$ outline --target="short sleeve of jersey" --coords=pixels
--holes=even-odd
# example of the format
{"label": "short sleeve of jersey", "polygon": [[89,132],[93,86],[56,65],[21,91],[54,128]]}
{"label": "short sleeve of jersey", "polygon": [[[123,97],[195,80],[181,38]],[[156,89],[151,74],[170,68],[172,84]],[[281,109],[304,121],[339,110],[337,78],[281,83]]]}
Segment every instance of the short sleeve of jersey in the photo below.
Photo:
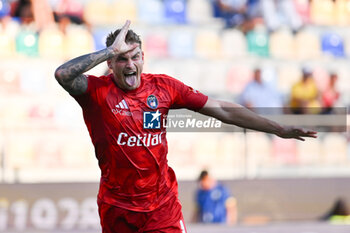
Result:
{"label": "short sleeve of jersey", "polygon": [[99,80],[97,77],[91,75],[87,75],[88,85],[88,87],[85,93],[78,95],[74,95],[70,94],[79,104],[81,107],[89,105],[90,102],[94,95],[97,84]]}
{"label": "short sleeve of jersey", "polygon": [[169,108],[176,109],[181,108],[185,108],[196,111],[200,110],[205,104],[207,102],[208,96],[207,96],[196,90],[186,85],[180,81],[175,79],[168,76],[168,81],[173,88],[172,89],[171,93],[173,100],[172,104]]}

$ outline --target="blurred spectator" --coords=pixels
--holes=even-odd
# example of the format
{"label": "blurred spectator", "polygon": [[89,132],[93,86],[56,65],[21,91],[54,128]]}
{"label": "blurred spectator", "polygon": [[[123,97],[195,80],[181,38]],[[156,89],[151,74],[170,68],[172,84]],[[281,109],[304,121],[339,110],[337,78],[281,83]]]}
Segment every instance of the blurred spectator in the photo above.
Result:
{"label": "blurred spectator", "polygon": [[13,2],[11,6],[12,10],[12,16],[16,18],[20,21],[21,24],[26,25],[30,25],[34,23],[35,23],[35,29],[40,30],[49,25],[53,23],[53,14],[50,6],[47,0],[20,0],[16,2]]}
{"label": "blurred spectator", "polygon": [[2,19],[2,18],[10,15],[10,6],[7,0],[0,0],[0,19]]}
{"label": "blurred spectator", "polygon": [[199,189],[197,190],[196,199],[197,209],[196,216],[199,222],[206,223],[222,223],[235,224],[237,220],[237,211],[236,202],[235,198],[231,197],[226,187],[219,183],[212,177],[209,175],[208,171],[204,170],[200,173],[199,180]]}
{"label": "blurred spectator", "polygon": [[84,15],[84,6],[79,1],[75,0],[60,0],[55,6],[54,14],[55,20],[55,21],[59,23],[60,30],[65,33],[67,28],[71,23],[81,25],[85,25],[89,31],[91,31],[91,27],[90,23],[85,20]]}
{"label": "blurred spectator", "polygon": [[54,20],[53,13],[48,1],[46,0],[32,0],[32,4],[33,8],[34,18],[37,29],[40,30],[53,24],[54,22]]}
{"label": "blurred spectator", "polygon": [[332,72],[331,72],[329,77],[329,81],[328,85],[324,91],[322,93],[322,106],[323,108],[322,113],[327,114],[328,114],[332,113],[334,105],[338,100],[340,96],[340,94],[336,87],[337,79],[338,81],[338,76],[336,73]]}
{"label": "blurred spectator", "polygon": [[214,9],[216,9],[216,16],[224,19],[226,26],[226,28],[237,27],[245,33],[253,29],[257,23],[261,23],[261,16],[260,11],[259,0],[214,0]]}
{"label": "blurred spectator", "polygon": [[287,25],[294,31],[292,32],[296,32],[301,28],[303,24],[301,17],[298,13],[294,4],[293,0],[260,0],[262,13],[265,23],[267,27],[270,32],[274,31],[278,29],[283,25]]}
{"label": "blurred spectator", "polygon": [[282,97],[278,90],[271,85],[263,81],[261,72],[261,68],[255,68],[253,76],[253,80],[248,83],[239,97],[239,103],[244,106],[251,109],[256,112],[260,114],[278,113],[282,113],[282,109],[283,105]]}
{"label": "blurred spectator", "polygon": [[338,198],[333,205],[329,211],[322,217],[321,216],[321,220],[331,220],[329,221],[336,220],[340,220],[342,219],[338,217],[349,217],[350,215],[346,202],[343,198]]}
{"label": "blurred spectator", "polygon": [[33,11],[32,4],[31,0],[18,0],[20,1],[16,1],[11,4],[11,15],[16,18],[23,24],[27,25],[32,23],[33,21],[34,23],[34,15]]}
{"label": "blurred spectator", "polygon": [[296,114],[309,114],[313,113],[313,114],[321,112],[321,107],[319,99],[319,91],[313,78],[313,74],[310,68],[305,67],[302,71],[302,76],[301,80],[296,83],[292,86],[291,93],[291,98],[290,103],[291,111]]}

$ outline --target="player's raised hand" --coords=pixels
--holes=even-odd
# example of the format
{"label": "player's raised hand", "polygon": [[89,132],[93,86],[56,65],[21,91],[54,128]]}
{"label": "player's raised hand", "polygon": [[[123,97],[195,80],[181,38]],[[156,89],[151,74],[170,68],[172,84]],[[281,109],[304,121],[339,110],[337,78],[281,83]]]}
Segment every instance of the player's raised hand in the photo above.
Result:
{"label": "player's raised hand", "polygon": [[128,32],[130,24],[131,23],[130,20],[127,20],[122,28],[120,32],[113,43],[109,48],[112,49],[114,54],[116,55],[125,53],[130,51],[134,49],[139,45],[137,44],[127,44],[125,41],[126,36]]}
{"label": "player's raised hand", "polygon": [[277,135],[283,138],[292,138],[297,139],[303,141],[305,141],[304,137],[308,137],[317,138],[317,132],[300,128],[287,126],[285,127],[283,127],[279,133]]}

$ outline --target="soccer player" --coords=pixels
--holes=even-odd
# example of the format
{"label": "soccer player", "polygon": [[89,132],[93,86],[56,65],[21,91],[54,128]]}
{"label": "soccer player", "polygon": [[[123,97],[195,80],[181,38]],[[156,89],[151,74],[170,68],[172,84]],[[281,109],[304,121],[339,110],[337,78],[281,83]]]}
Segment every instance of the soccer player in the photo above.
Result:
{"label": "soccer player", "polygon": [[[144,125],[144,116],[151,114],[150,122],[162,115],[167,114],[168,110],[174,108],[185,108],[214,117],[224,122],[247,128],[274,134],[284,138],[293,138],[302,140],[306,137],[316,137],[316,132],[290,127],[284,127],[274,122],[264,118],[237,104],[220,101],[210,98],[175,79],[166,75],[142,73],[144,57],[139,36],[129,29],[130,21],[127,21],[123,27],[110,34],[105,42],[108,48],[78,57],[66,62],[56,69],[55,76],[60,85],[77,101],[82,108],[85,122],[89,131],[101,172],[101,177],[98,198],[98,205],[103,233],[116,232],[126,233],[131,232],[186,232],[185,226],[178,197],[177,183],[174,171],[167,165],[167,145],[165,129]],[[105,60],[113,73],[106,76],[97,77],[83,74]]]}

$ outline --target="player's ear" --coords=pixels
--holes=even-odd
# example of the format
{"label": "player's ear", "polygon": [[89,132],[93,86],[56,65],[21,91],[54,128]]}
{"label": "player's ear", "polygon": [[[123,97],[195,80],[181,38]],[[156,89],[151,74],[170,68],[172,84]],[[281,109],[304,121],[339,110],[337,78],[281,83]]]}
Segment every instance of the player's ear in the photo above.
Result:
{"label": "player's ear", "polygon": [[142,59],[144,62],[144,52],[142,50]]}
{"label": "player's ear", "polygon": [[112,69],[111,64],[111,60],[109,58],[107,61],[108,68],[111,69]]}

